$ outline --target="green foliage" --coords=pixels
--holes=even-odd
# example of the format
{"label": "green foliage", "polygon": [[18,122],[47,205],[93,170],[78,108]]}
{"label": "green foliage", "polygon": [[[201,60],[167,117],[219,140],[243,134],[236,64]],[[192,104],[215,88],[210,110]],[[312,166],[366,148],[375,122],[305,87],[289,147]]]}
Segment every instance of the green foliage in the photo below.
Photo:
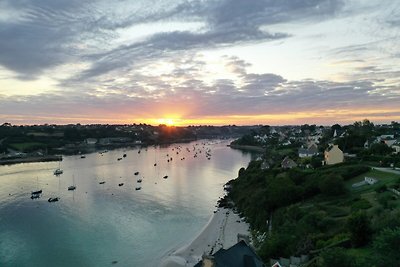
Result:
{"label": "green foliage", "polygon": [[247,135],[244,135],[240,138],[231,143],[235,145],[243,145],[254,146],[258,145],[258,143],[254,138],[254,136],[250,134],[245,134]]}
{"label": "green foliage", "polygon": [[373,247],[377,260],[378,266],[399,266],[400,260],[400,228],[391,229],[387,228],[382,230],[376,238],[373,243]]}
{"label": "green foliage", "polygon": [[318,267],[353,267],[355,266],[355,262],[352,256],[348,254],[346,250],[342,248],[336,247],[335,248],[331,248],[324,251],[320,254],[320,260],[318,264]]}
{"label": "green foliage", "polygon": [[325,177],[320,183],[319,187],[322,193],[328,196],[332,196],[344,194],[346,191],[342,176],[332,173]]}
{"label": "green foliage", "polygon": [[[368,243],[372,233],[369,222],[359,218],[355,215],[354,211],[372,208],[370,201],[352,192],[346,192],[342,175],[350,179],[369,170],[366,166],[350,163],[346,163],[334,166],[325,166],[315,170],[306,170],[298,169],[284,170],[280,168],[276,168],[265,170],[260,169],[260,161],[253,161],[245,170],[241,170],[240,176],[232,182],[232,189],[228,195],[235,203],[237,208],[247,219],[253,228],[262,232],[267,232],[267,222],[272,217],[272,235],[260,243],[260,254],[266,262],[271,257],[290,256],[299,253],[307,253],[318,245],[335,245],[336,241],[341,243],[340,237],[350,237],[354,246],[360,246]],[[340,203],[333,197],[338,195],[342,199]],[[354,213],[348,218],[351,209]]]}
{"label": "green foliage", "polygon": [[30,142],[28,143],[14,143],[9,145],[11,148],[16,149],[23,152],[31,152],[40,149],[45,149],[46,147],[46,145],[41,143],[35,142]]}
{"label": "green foliage", "polygon": [[394,151],[384,143],[375,143],[377,144],[373,144],[369,150],[369,153],[375,155],[387,155],[392,153]]}
{"label": "green foliage", "polygon": [[311,165],[314,169],[318,168],[322,166],[323,157],[321,156],[312,156],[310,163]]}
{"label": "green foliage", "polygon": [[379,186],[375,189],[376,194],[377,193],[381,193],[386,191],[387,189],[387,188],[386,184],[384,184]]}
{"label": "green foliage", "polygon": [[279,234],[271,233],[266,240],[262,245],[258,253],[259,253],[260,257],[265,261],[269,261],[269,258],[274,257],[278,258],[281,257],[288,257],[291,255],[291,251],[294,249],[290,248],[292,247],[296,240],[295,236],[293,236],[287,233],[288,234]]}
{"label": "green foliage", "polygon": [[360,199],[351,204],[351,210],[354,211],[364,210],[368,209],[372,207],[369,201],[365,199]]}
{"label": "green foliage", "polygon": [[245,168],[243,167],[241,168],[240,168],[238,172],[238,176],[242,176],[244,174],[245,170]]}
{"label": "green foliage", "polygon": [[375,212],[375,216],[373,218],[372,223],[372,227],[375,232],[379,232],[382,229],[386,228],[395,229],[396,227],[400,227],[400,210],[383,210],[382,208],[381,212]]}
{"label": "green foliage", "polygon": [[365,213],[361,212],[356,212],[358,213],[353,213],[349,218],[347,224],[348,229],[350,233],[350,238],[352,243],[354,247],[360,247],[366,245],[369,241],[371,237],[372,232],[369,219],[368,217]]}
{"label": "green foliage", "polygon": [[339,233],[339,234],[333,236],[326,240],[318,240],[317,245],[316,244],[317,249],[321,249],[324,248],[340,243],[349,239],[349,238],[348,234],[343,233]]}
{"label": "green foliage", "polygon": [[390,207],[390,201],[393,200],[394,197],[392,193],[390,192],[382,192],[384,193],[380,193],[377,197],[378,203],[380,204],[386,209]]}

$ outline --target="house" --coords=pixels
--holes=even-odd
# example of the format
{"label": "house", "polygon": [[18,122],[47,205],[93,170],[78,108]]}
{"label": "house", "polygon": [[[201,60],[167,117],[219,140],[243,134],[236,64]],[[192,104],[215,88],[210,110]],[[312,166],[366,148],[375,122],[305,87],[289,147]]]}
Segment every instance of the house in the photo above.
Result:
{"label": "house", "polygon": [[297,163],[295,162],[287,156],[286,156],[281,163],[281,167],[284,169],[290,169],[296,167],[297,167]]}
{"label": "house", "polygon": [[382,135],[377,137],[377,142],[380,142],[386,140],[390,140],[394,139],[394,135]]}
{"label": "house", "polygon": [[325,164],[330,165],[331,165],[344,162],[344,155],[343,153],[338,146],[339,145],[331,145],[325,150],[324,155],[324,160]]}
{"label": "house", "polygon": [[228,249],[221,249],[212,255],[204,255],[201,261],[193,267],[266,267],[264,264],[251,247],[247,245],[245,241],[243,240]]}
{"label": "house", "polygon": [[318,154],[318,148],[315,143],[311,143],[307,148],[300,148],[298,152],[298,155],[300,158],[311,157]]}
{"label": "house", "polygon": [[388,147],[392,147],[397,141],[396,139],[389,139],[381,141],[386,144]]}

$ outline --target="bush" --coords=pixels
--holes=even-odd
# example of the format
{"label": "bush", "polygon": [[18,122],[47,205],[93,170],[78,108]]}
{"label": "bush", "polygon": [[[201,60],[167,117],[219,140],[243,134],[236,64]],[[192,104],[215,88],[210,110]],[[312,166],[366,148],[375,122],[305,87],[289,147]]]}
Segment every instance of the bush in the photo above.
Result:
{"label": "bush", "polygon": [[319,267],[351,267],[355,266],[355,263],[352,256],[349,255],[345,249],[336,247],[323,251],[320,255],[320,260],[318,264]]}
{"label": "bush", "polygon": [[375,192],[380,193],[385,192],[387,190],[387,186],[385,184],[383,185],[378,186],[375,190]]}
{"label": "bush", "polygon": [[329,196],[332,196],[344,194],[346,191],[342,176],[340,176],[335,174],[331,174],[324,178],[320,183],[319,187],[322,193]]}
{"label": "bush", "polygon": [[374,241],[373,244],[374,251],[377,259],[378,266],[399,266],[400,258],[400,228],[391,229],[387,228],[382,230]]}
{"label": "bush", "polygon": [[357,212],[357,213],[352,214],[347,223],[348,229],[350,233],[350,238],[352,243],[354,247],[360,247],[365,245],[369,242],[372,232],[369,219],[365,213],[361,212]]}
{"label": "bush", "polygon": [[352,212],[353,211],[357,211],[371,208],[372,207],[369,201],[365,199],[362,199],[358,200],[351,205]]}

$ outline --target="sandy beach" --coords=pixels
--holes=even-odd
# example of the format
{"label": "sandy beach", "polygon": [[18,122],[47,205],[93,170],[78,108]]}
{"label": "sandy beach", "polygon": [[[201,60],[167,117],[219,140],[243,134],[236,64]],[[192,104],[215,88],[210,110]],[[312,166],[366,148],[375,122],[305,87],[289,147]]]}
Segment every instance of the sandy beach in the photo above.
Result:
{"label": "sandy beach", "polygon": [[168,254],[163,260],[161,264],[162,267],[172,267],[193,266],[201,260],[203,254],[212,254],[222,248],[226,249],[237,243],[237,235],[242,234],[249,235],[249,225],[240,219],[240,217],[229,209],[222,208],[218,208],[217,212],[213,215],[207,224],[196,238],[187,245]]}

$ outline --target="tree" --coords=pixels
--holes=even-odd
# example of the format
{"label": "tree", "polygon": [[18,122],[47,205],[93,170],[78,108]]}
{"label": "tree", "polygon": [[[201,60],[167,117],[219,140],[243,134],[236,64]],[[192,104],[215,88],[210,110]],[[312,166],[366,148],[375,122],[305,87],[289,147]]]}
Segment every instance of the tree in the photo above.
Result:
{"label": "tree", "polygon": [[400,228],[398,227],[394,229],[387,228],[381,231],[373,243],[373,248],[378,262],[378,266],[398,266],[400,259]]}
{"label": "tree", "polygon": [[352,214],[350,218],[348,219],[347,226],[350,233],[350,238],[352,243],[354,247],[360,247],[365,245],[369,242],[372,232],[369,219],[368,218],[366,214],[362,212],[358,212],[353,214]]}
{"label": "tree", "polygon": [[322,251],[320,257],[320,261],[317,266],[324,267],[351,267],[355,266],[355,264],[353,258],[347,253],[345,249],[337,247],[335,247],[330,249]]}
{"label": "tree", "polygon": [[343,178],[339,175],[332,173],[327,176],[320,182],[319,187],[322,193],[329,196],[332,196],[344,194],[346,191],[345,184],[344,186]]}
{"label": "tree", "polygon": [[385,143],[375,143],[377,144],[373,144],[370,149],[370,153],[376,155],[384,155],[391,154],[393,152],[392,148],[388,147]]}

